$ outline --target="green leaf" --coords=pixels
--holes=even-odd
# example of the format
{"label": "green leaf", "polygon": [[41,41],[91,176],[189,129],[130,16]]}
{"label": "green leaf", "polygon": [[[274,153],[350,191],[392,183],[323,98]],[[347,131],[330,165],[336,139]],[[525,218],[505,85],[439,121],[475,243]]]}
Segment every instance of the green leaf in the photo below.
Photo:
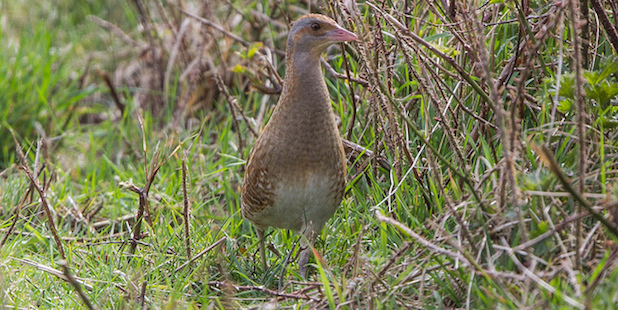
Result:
{"label": "green leaf", "polygon": [[569,98],[567,99],[561,100],[558,105],[557,108],[560,112],[565,114],[571,111],[573,107],[572,102],[573,104],[573,100]]}
{"label": "green leaf", "polygon": [[560,84],[559,95],[560,96],[570,99],[575,99],[575,82],[574,75],[572,74],[567,74],[562,77],[562,80]]}
{"label": "green leaf", "polygon": [[432,35],[425,37],[425,41],[429,42],[442,38],[451,38],[452,36],[452,34],[448,33],[437,33],[439,34]]}
{"label": "green leaf", "polygon": [[618,73],[618,56],[610,56],[600,63],[600,67],[603,71],[595,71],[595,79],[589,81],[590,85],[595,85],[606,79],[613,74]]}
{"label": "green leaf", "polygon": [[597,102],[603,110],[611,104],[611,100],[618,95],[618,83],[613,83],[605,81],[601,81],[600,83],[595,84],[591,84],[591,86],[586,90],[587,96]]}
{"label": "green leaf", "polygon": [[[541,221],[536,224],[536,229],[532,230],[530,234],[530,238],[535,238],[545,233],[550,230],[550,227],[547,221]],[[552,241],[551,243],[552,238],[548,238],[533,246],[537,254],[544,254],[548,253],[551,247]]]}
{"label": "green leaf", "polygon": [[233,69],[232,67],[232,71],[236,73],[244,73],[246,71],[244,67],[239,64],[237,64]]}
{"label": "green leaf", "polygon": [[253,57],[257,51],[258,52],[263,46],[263,43],[261,42],[255,42],[249,47],[249,51],[247,53],[247,58],[249,59],[253,58]]}
{"label": "green leaf", "polygon": [[603,128],[608,129],[613,129],[617,127],[618,127],[618,115],[615,115],[610,117],[602,116],[599,117],[596,122],[600,124]]}

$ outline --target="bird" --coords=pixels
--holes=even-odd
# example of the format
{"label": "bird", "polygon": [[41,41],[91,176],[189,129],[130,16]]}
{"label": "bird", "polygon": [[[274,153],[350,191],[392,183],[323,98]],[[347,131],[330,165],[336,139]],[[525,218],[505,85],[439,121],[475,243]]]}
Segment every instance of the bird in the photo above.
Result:
{"label": "bird", "polygon": [[319,14],[307,14],[296,20],[289,31],[286,47],[286,68],[282,91],[277,104],[268,122],[259,135],[249,154],[241,189],[241,214],[257,228],[262,266],[266,268],[264,241],[264,231],[270,227],[293,230],[303,235],[300,242],[299,274],[305,277],[312,245],[328,219],[332,217],[342,201],[346,186],[346,158],[321,66],[321,55],[331,44],[358,40],[356,35],[340,26],[332,18]]}

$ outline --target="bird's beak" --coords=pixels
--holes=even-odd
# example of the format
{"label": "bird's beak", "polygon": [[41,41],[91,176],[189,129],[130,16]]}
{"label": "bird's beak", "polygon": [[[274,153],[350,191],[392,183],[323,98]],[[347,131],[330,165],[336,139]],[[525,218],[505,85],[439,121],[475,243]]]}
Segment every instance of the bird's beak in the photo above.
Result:
{"label": "bird's beak", "polygon": [[337,42],[343,42],[354,41],[358,39],[357,35],[343,28],[337,28],[328,33],[328,36],[332,41]]}

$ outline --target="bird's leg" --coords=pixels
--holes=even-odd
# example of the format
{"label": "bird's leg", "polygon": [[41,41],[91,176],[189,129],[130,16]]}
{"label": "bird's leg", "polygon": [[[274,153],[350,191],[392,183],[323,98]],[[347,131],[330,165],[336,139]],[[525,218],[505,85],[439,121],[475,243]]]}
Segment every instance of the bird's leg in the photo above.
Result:
{"label": "bird's leg", "polygon": [[307,243],[303,237],[300,243],[300,248],[301,252],[299,262],[299,273],[303,278],[307,276],[307,272],[309,259],[311,252],[311,245]]}
{"label": "bird's leg", "polygon": [[307,276],[308,265],[309,259],[312,253],[312,247],[314,243],[316,233],[312,224],[311,223],[304,229],[303,236],[300,241],[300,250],[301,252],[299,260],[299,274],[303,277]]}
{"label": "bird's leg", "polygon": [[267,268],[266,262],[265,251],[264,231],[258,228],[256,228],[257,234],[258,240],[259,238],[259,243],[260,253],[263,270],[266,270]]}

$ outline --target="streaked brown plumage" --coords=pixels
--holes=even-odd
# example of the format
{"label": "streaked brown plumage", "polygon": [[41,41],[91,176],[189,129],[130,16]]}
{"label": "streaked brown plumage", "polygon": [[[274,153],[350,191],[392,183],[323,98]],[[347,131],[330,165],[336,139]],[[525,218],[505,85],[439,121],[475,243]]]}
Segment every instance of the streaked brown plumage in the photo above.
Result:
{"label": "streaked brown plumage", "polygon": [[[263,231],[270,226],[294,230],[304,234],[309,242],[313,242],[325,223],[334,213],[341,202],[345,189],[346,160],[320,64],[320,54],[332,43],[357,40],[356,35],[342,28],[332,19],[322,15],[310,14],[302,17],[296,21],[288,36],[286,60],[286,74],[281,96],[270,120],[258,138],[249,156],[242,187],[241,200],[241,214],[257,227],[263,265],[265,266]],[[303,242],[306,247],[302,252],[299,264],[301,276],[305,274],[310,248]]]}

